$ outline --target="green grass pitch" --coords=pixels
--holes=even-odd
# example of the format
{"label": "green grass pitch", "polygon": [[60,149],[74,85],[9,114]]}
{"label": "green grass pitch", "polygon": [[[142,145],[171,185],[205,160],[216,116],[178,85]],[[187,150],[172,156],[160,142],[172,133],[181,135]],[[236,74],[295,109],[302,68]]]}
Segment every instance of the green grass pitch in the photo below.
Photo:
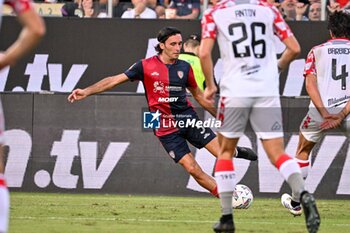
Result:
{"label": "green grass pitch", "polygon": [[[220,217],[219,200],[211,197],[182,197],[160,196],[140,196],[89,194],[57,194],[35,193],[25,193],[11,192],[10,226],[9,233],[102,233],[108,232],[119,233],[199,233],[212,232],[211,226]],[[294,217],[285,209],[281,205],[279,199],[268,199],[256,198],[252,206],[247,210],[234,210],[236,232],[241,233],[300,233],[307,232],[304,221],[304,216]],[[321,215],[321,222],[320,233],[343,233],[350,232],[350,200],[317,200],[319,211]]]}

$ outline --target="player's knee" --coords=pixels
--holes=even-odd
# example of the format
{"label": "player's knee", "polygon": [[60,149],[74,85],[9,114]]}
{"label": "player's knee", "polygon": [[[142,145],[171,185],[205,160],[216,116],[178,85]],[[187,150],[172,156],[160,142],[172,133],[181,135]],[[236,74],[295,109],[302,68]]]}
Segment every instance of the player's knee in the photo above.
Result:
{"label": "player's knee", "polygon": [[201,175],[199,174],[203,173],[202,169],[197,165],[199,164],[192,164],[186,167],[187,172],[193,176],[196,176],[194,177]]}

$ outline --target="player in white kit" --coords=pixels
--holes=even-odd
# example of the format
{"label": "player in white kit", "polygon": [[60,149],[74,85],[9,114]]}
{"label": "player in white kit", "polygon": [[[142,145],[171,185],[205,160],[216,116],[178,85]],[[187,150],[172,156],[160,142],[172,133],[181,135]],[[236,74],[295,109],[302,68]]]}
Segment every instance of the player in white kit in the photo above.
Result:
{"label": "player in white kit", "polygon": [[[350,86],[350,78],[349,74],[350,58],[350,13],[340,11],[330,15],[328,25],[332,39],[311,49],[307,57],[304,72],[306,88],[311,100],[309,107],[309,111],[301,123],[300,128],[299,141],[295,159],[301,168],[303,177],[306,179],[311,165],[310,158],[310,153],[315,145],[321,138],[327,129],[338,128],[345,133],[346,137],[350,137]],[[281,198],[282,204],[295,216],[301,215],[302,210],[298,199],[293,195],[283,194]]]}
{"label": "player in white kit", "polygon": [[[205,12],[202,21],[202,40],[200,51],[201,62],[207,85],[205,96],[213,101],[217,89],[214,82],[213,73],[213,63],[211,53],[217,38],[223,65],[223,73],[220,83],[220,98],[217,118],[222,121],[222,126],[218,133],[218,138],[221,146],[219,156],[215,168],[215,175],[221,202],[222,217],[213,227],[215,232],[235,232],[232,208],[232,196],[236,183],[234,167],[232,159],[232,155],[237,145],[239,138],[244,133],[248,120],[259,137],[270,160],[278,169],[304,207],[308,232],[317,232],[320,222],[319,216],[313,196],[306,191],[300,168],[295,160],[285,153],[284,148],[282,117],[279,95],[279,76],[278,71],[286,68],[289,64],[300,52],[300,46],[290,29],[277,9],[265,1],[247,0],[221,0],[211,9]],[[275,35],[287,46],[279,60],[277,60],[274,42]]]}
{"label": "player in white kit", "polygon": [[[14,65],[20,58],[38,43],[45,33],[45,26],[44,22],[34,9],[30,0],[0,0],[0,23],[1,25],[1,20],[3,4],[6,4],[12,7],[14,11],[17,15],[20,23],[22,25],[22,29],[16,41],[2,53],[0,53],[0,70],[10,65]],[[9,200],[9,192],[5,181],[4,172],[3,150],[4,138],[4,117],[2,107],[0,101],[0,233],[6,233],[8,228],[9,210],[10,203]],[[0,36],[7,36],[1,34]]]}

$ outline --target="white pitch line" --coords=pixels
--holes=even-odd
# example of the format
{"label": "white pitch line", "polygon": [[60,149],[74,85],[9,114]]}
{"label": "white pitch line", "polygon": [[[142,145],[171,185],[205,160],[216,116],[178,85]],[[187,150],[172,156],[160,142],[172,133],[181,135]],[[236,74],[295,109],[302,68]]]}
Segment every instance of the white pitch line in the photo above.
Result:
{"label": "white pitch line", "polygon": [[[24,216],[21,216],[17,217],[11,217],[11,219],[26,220],[63,220],[86,221],[86,220],[93,221],[107,221],[130,222],[150,222],[171,223],[212,223],[216,221],[217,220],[175,220],[153,219],[129,219],[111,218],[105,217],[107,218],[85,217],[44,217]],[[257,221],[243,221],[235,220],[235,223],[241,223],[258,224],[273,225],[277,224],[275,222]],[[336,223],[332,224],[328,224],[326,225],[341,227],[350,227],[350,223]],[[280,225],[304,225],[304,223],[283,222],[279,222]]]}

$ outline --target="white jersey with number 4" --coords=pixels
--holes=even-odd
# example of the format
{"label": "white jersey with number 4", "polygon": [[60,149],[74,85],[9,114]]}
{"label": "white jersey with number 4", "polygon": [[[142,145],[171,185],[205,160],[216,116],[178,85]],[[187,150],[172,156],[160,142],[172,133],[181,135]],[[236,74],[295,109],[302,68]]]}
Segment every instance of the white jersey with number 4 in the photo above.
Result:
{"label": "white jersey with number 4", "polygon": [[[323,104],[329,111],[333,112],[332,109],[339,109],[334,112],[335,113],[343,107],[350,98],[350,40],[346,39],[332,39],[325,43],[312,48],[308,55],[305,66],[304,73],[305,78],[309,74],[314,74],[317,78],[317,85]],[[310,107],[313,108],[314,104],[310,101]]]}
{"label": "white jersey with number 4", "polygon": [[246,97],[275,96],[279,96],[279,79],[276,54],[274,42],[274,35],[277,35],[281,41],[293,35],[290,29],[277,9],[265,1],[247,0],[223,0],[210,9],[205,12],[202,21],[202,38],[208,38],[217,39],[223,64],[223,74],[219,84],[220,88],[221,96],[230,97]]}

